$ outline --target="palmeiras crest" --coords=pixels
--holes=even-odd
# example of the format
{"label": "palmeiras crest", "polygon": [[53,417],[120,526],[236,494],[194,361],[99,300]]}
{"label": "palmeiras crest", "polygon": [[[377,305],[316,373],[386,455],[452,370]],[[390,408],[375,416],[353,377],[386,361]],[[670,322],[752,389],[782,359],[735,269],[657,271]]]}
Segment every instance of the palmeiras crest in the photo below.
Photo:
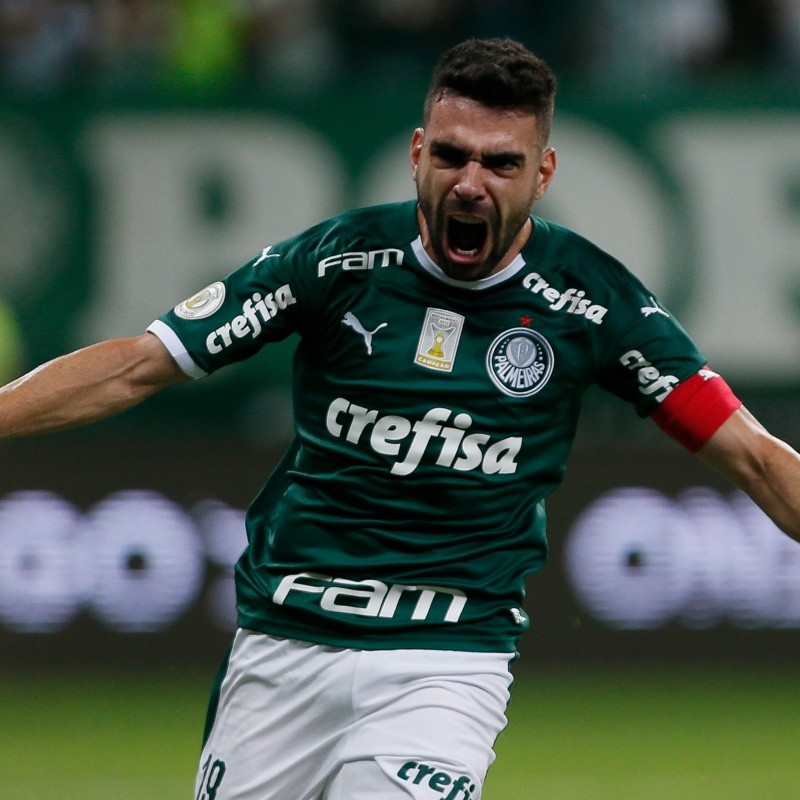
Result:
{"label": "palmeiras crest", "polygon": [[554,354],[549,342],[539,333],[531,329],[518,327],[504,331],[491,343],[486,356],[486,367],[490,378],[500,391],[512,397],[528,397],[540,391],[547,383],[552,373],[554,364]]}

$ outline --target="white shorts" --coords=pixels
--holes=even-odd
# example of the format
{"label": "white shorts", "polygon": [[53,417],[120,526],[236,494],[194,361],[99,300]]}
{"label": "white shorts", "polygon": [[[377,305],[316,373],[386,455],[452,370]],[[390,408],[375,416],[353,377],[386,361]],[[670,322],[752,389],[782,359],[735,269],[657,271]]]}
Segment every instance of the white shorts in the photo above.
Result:
{"label": "white shorts", "polygon": [[220,691],[216,711],[200,760],[194,800],[466,800],[479,800],[487,770],[494,759],[493,744],[507,721],[505,715],[511,680],[509,669],[510,653],[480,653],[426,650],[348,650],[277,638],[240,629],[236,635]]}

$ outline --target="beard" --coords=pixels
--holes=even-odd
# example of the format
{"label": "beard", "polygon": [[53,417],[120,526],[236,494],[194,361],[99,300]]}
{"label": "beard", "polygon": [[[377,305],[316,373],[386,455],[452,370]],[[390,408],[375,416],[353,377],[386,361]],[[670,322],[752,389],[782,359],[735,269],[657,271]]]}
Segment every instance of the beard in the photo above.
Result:
{"label": "beard", "polygon": [[[506,217],[502,218],[494,205],[483,202],[460,201],[447,198],[436,206],[424,192],[418,192],[419,207],[428,229],[429,241],[436,263],[448,277],[465,280],[477,280],[493,273],[506,256],[529,217],[534,200],[510,209]],[[463,263],[450,257],[454,250],[468,238],[469,246],[478,245],[478,257],[472,263]],[[476,215],[483,220],[483,230],[458,230],[465,228],[479,229],[478,225],[465,226],[453,219],[459,215],[469,216]],[[465,244],[461,251],[469,249]]]}

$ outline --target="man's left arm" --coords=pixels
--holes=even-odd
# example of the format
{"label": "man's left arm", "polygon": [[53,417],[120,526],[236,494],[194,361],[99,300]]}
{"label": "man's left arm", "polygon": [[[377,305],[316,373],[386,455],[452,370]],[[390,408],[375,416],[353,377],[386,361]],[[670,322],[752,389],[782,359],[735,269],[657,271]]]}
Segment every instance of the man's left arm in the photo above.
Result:
{"label": "man's left arm", "polygon": [[769,433],[751,413],[741,406],[726,420],[696,453],[699,458],[748,494],[786,534],[800,542],[800,454],[787,444]]}

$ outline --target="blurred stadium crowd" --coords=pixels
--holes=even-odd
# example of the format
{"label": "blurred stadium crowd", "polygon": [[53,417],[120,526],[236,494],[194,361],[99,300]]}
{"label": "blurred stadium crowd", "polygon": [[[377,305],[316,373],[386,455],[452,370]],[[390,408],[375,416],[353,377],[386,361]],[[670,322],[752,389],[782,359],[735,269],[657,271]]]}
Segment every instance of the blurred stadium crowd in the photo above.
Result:
{"label": "blurred stadium crowd", "polygon": [[257,90],[280,84],[295,90],[314,89],[332,80],[365,79],[379,83],[400,76],[426,75],[440,49],[467,35],[513,35],[547,58],[561,76],[587,83],[619,82],[742,71],[761,71],[792,77],[800,70],[800,0],[0,0],[0,91],[31,97],[63,90],[148,91],[159,88],[182,91]]}

